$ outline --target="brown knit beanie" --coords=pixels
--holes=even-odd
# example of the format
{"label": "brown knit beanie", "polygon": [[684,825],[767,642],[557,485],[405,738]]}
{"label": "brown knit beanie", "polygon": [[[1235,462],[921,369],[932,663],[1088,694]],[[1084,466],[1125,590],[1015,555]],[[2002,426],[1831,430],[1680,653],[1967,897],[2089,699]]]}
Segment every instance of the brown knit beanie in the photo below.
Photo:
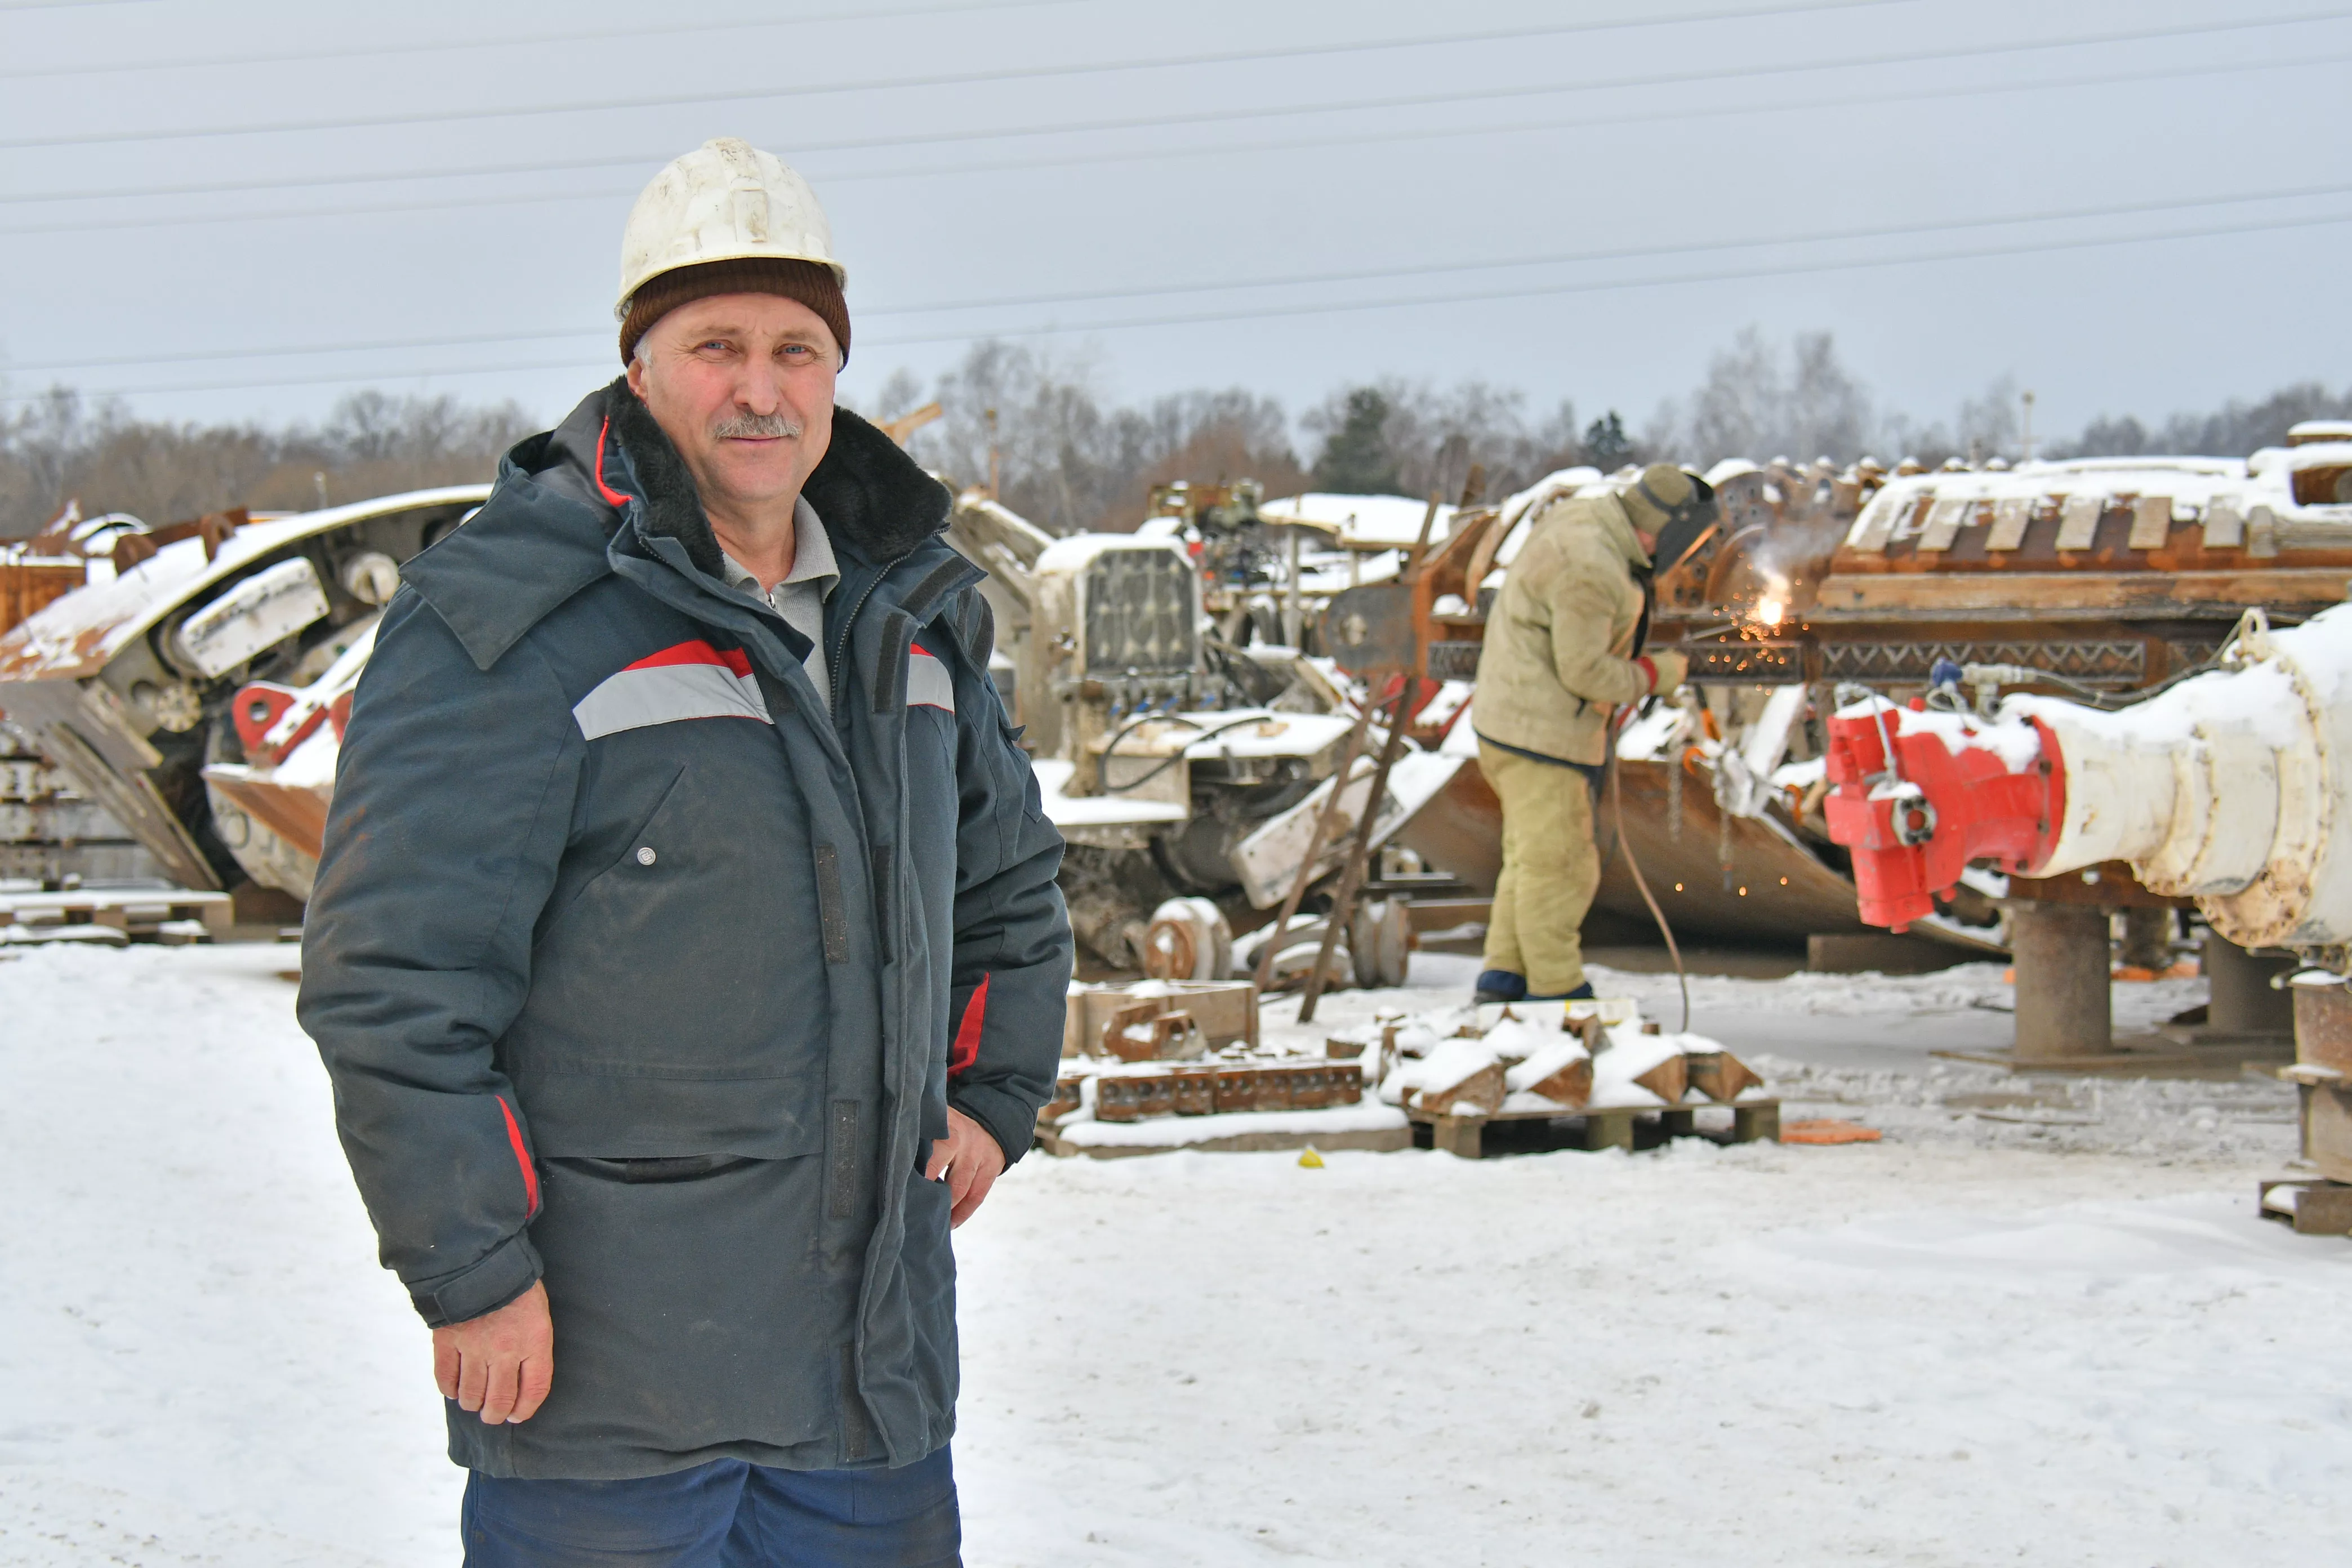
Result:
{"label": "brown knit beanie", "polygon": [[649,279],[632,297],[618,336],[622,363],[630,363],[638,342],[661,318],[679,307],[698,299],[732,293],[770,293],[800,302],[815,313],[833,332],[845,367],[850,343],[850,322],[844,292],[832,268],[821,263],[794,259],[755,258],[719,260],[676,268]]}

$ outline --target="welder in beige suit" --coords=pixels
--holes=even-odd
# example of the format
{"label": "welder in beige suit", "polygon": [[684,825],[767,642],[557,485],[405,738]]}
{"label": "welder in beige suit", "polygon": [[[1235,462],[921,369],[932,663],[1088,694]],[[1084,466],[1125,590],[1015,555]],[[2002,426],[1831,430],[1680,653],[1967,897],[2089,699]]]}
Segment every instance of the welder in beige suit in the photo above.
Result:
{"label": "welder in beige suit", "polygon": [[1481,1003],[1590,997],[1580,952],[1580,926],[1594,897],[1601,868],[1594,834],[1594,805],[1617,710],[1682,684],[1687,661],[1672,649],[1643,654],[1650,574],[1662,533],[1686,542],[1713,517],[1713,492],[1701,479],[1670,464],[1654,464],[1631,481],[1555,501],[1534,521],[1488,617],[1474,713],[1481,766],[1504,812],[1503,858],[1475,994]]}

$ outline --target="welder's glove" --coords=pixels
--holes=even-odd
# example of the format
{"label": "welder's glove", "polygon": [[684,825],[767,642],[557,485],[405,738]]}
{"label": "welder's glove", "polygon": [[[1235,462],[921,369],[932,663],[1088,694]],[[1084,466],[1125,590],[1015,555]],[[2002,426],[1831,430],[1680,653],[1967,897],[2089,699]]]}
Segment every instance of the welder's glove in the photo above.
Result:
{"label": "welder's glove", "polygon": [[1670,693],[1683,684],[1687,675],[1688,662],[1686,655],[1670,648],[1660,648],[1643,656],[1636,661],[1650,672],[1653,692]]}

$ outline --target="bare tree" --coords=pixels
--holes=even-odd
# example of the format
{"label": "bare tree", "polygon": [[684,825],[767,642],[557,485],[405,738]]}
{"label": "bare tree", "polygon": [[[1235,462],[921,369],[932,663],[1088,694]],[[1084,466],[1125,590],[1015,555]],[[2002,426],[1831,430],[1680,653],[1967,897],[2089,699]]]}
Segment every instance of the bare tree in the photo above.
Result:
{"label": "bare tree", "polygon": [[1978,397],[1964,400],[1959,405],[1953,445],[1960,456],[1979,463],[1996,457],[2013,461],[2022,455],[2020,391],[2014,375],[2003,375],[1993,380]]}
{"label": "bare tree", "polygon": [[1787,455],[1799,461],[1825,455],[1842,462],[1859,457],[1866,447],[1873,421],[1871,394],[1837,357],[1831,332],[1800,332],[1794,340],[1786,431]]}
{"label": "bare tree", "polygon": [[2296,423],[2317,419],[2352,419],[2352,387],[2336,395],[2318,382],[2287,385],[2255,405],[2233,399],[2213,413],[2178,413],[2153,430],[2133,416],[2098,418],[2088,425],[2075,441],[2053,451],[2066,456],[2129,456],[2156,452],[2243,457],[2263,447],[2284,444],[2288,429]]}
{"label": "bare tree", "polygon": [[1871,394],[1838,358],[1832,333],[1801,332],[1786,349],[1752,325],[1710,360],[1707,375],[1685,403],[1667,403],[1649,429],[1649,445],[1693,462],[1706,464],[1732,457],[1761,461],[1782,456],[1800,462],[1824,456],[1843,463],[1858,457],[1869,447],[1873,423]]}
{"label": "bare tree", "polygon": [[[1286,419],[1278,403],[1240,388],[1170,394],[1139,408],[1108,406],[1087,362],[1059,360],[1023,346],[990,340],[973,345],[958,366],[940,376],[932,393],[942,405],[943,418],[916,434],[910,447],[918,458],[961,485],[987,481],[992,458],[1004,503],[1055,532],[1132,530],[1146,515],[1151,485],[1171,479],[1260,479],[1273,494],[1297,488],[1305,478],[1289,444]],[[901,372],[884,385],[884,406],[894,413],[923,401],[921,383]]]}
{"label": "bare tree", "polygon": [[91,406],[68,389],[54,388],[0,422],[0,536],[22,537],[35,531],[72,499],[87,512],[125,511],[159,524],[241,505],[259,510],[306,510],[321,500],[349,501],[415,489],[491,479],[500,453],[534,426],[515,403],[477,407],[450,397],[396,397],[373,390],[341,399],[322,426],[271,429],[256,425],[205,426],[135,420],[117,400]]}

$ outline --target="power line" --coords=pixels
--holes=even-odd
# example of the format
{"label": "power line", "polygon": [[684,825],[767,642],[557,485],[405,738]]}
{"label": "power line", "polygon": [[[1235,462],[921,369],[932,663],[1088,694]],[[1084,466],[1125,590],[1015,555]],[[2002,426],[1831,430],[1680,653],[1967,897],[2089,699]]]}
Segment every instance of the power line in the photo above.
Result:
{"label": "power line", "polygon": [[[1290,318],[1551,297],[1933,264],[1951,261],[2063,252],[2352,225],[2352,212],[2297,218],[2203,226],[2164,232],[1957,247],[1898,257],[1793,263],[1513,288],[1239,310],[1129,317],[1073,323],[1053,322],[969,331],[933,332],[869,340],[863,346],[876,348]],[[103,397],[334,384],[592,368],[617,362],[569,357],[558,360],[354,375],[340,374],[91,389],[87,395]],[[38,402],[47,392],[0,397],[5,403]]]}
{"label": "power line", "polygon": [[[1186,295],[1321,286],[1445,275],[1870,240],[2056,222],[2072,222],[2352,195],[2352,184],[2336,184],[2086,207],[2076,205],[1965,219],[1853,227],[1681,245],[1625,247],[1480,259],[1173,283],[1126,289],[1076,290],[945,300],[860,310],[859,319],[945,314]],[[556,329],[424,339],[410,337],[20,363],[10,368],[26,373],[434,349],[614,336],[610,326],[591,329]]]}
{"label": "power line", "polygon": [[[1027,158],[820,174],[828,186],[889,179],[932,178],[1030,170],[1252,154],[1390,142],[1413,142],[1840,109],[2138,83],[2278,69],[2313,68],[2352,62],[2352,53],[2332,53],[2268,60],[2213,63],[1931,89],[1904,89],[1762,104],[1702,106],[1499,124],[1395,130],[1109,153],[1077,153]],[[298,221],[621,199],[635,195],[635,188],[601,187],[577,191],[533,191],[328,208],[192,214],[0,226],[0,237],[233,224]],[[1786,69],[1852,69],[1844,61]],[[1572,86],[1542,89],[1545,93],[1581,90]]]}
{"label": "power line", "polygon": [[[567,29],[560,32],[412,44],[381,44],[347,48],[267,54],[222,55],[179,60],[152,60],[0,70],[0,81],[173,70],[305,64],[348,58],[381,59],[386,57],[619,40],[650,37],[667,37],[721,32],[965,13],[980,13],[1089,3],[1086,0],[968,0],[961,4],[931,4],[887,9],[862,8],[785,17],[724,22],[666,23],[658,26],[599,30]],[[35,5],[0,4],[0,9],[79,8],[79,5],[150,3],[153,0],[41,0]]]}
{"label": "power line", "polygon": [[517,108],[475,108],[321,120],[154,131],[121,131],[0,141],[0,151],[381,128],[474,121],[537,118],[620,110],[715,105],[879,91],[1060,79],[1485,43],[1507,42],[1696,23],[1723,22],[1921,4],[1924,0],[1801,0],[1777,6],[1597,22],[1560,23],[1378,40],[1292,46],[1097,62],[1005,68],[740,91],[657,95],[634,99],[601,99]]}
{"label": "power line", "polygon": [[[1615,75],[1535,86],[1399,95],[1312,104],[1288,104],[1218,114],[1217,124],[1569,95],[1615,89],[1643,89],[1785,76],[1872,70],[2296,26],[2352,17],[2349,11],[2175,27],[2086,33],[2041,40],[1857,55],[1820,60],[1628,76]],[[659,165],[669,154],[654,152],[639,157],[526,162],[461,169],[412,169],[383,174],[135,186],[0,195],[0,205],[100,201],[462,178],[500,177]],[[992,131],[959,130],[948,134],[911,133],[800,143],[793,156],[1135,130],[1200,126],[1203,120],[1195,112],[1017,126]],[[1877,102],[2113,81],[2121,82],[2341,58],[2331,56],[2251,68],[2222,63],[2038,83],[1841,96],[1822,103]],[[80,227],[168,226],[175,222],[268,221],[277,214],[204,215],[179,220],[129,220],[96,226],[67,225],[0,230],[11,234],[72,232]],[[1702,108],[1557,122],[1561,129],[1706,116],[1723,111]],[[1046,167],[1119,154],[1082,155],[963,165],[946,172],[992,172],[1002,168]],[[370,214],[484,205],[457,200],[335,210]],[[906,176],[914,170],[828,175],[834,181]],[[1400,139],[1412,133],[1375,132],[1355,140]],[[1328,145],[1345,139],[1332,138],[1292,145]],[[1147,152],[1139,157],[1188,155]],[[534,199],[575,199],[564,194]]]}
{"label": "power line", "polygon": [[1202,282],[1170,285],[1144,290],[1113,290],[950,301],[902,307],[872,313],[888,315],[934,314],[1143,297],[1284,287],[1307,287],[1470,271],[1498,270],[1875,239],[2026,225],[2138,216],[2352,194],[2352,183],[2207,197],[2060,208],[1989,217],[1827,230],[1759,238],[1708,241],[1692,245],[1629,247],[1465,262],[1421,263],[1403,267],[1328,271],[1223,283]]}
{"label": "power line", "polygon": [[1659,286],[1738,280],[2108,247],[2194,238],[2273,232],[2352,224],[2352,211],[2341,214],[2249,224],[2217,225],[2162,233],[1959,248],[1903,257],[1717,270],[1664,278],[1642,278],[1463,292],[1429,296],[1404,296],[1290,307],[1114,319],[1066,325],[1051,322],[1031,327],[884,339],[867,343],[868,348],[970,341],[991,337],[1020,337],[1138,329],[1571,295]]}
{"label": "power line", "polygon": [[2352,62],[2352,52],[2259,61],[2216,63],[1932,89],[1906,89],[1871,93],[1849,93],[1783,102],[1691,108],[1478,125],[1388,130],[1120,153],[1078,153],[1048,157],[871,170],[825,175],[828,184],[1216,156],[1236,155],[1594,129],[1906,103],[2320,67]]}

